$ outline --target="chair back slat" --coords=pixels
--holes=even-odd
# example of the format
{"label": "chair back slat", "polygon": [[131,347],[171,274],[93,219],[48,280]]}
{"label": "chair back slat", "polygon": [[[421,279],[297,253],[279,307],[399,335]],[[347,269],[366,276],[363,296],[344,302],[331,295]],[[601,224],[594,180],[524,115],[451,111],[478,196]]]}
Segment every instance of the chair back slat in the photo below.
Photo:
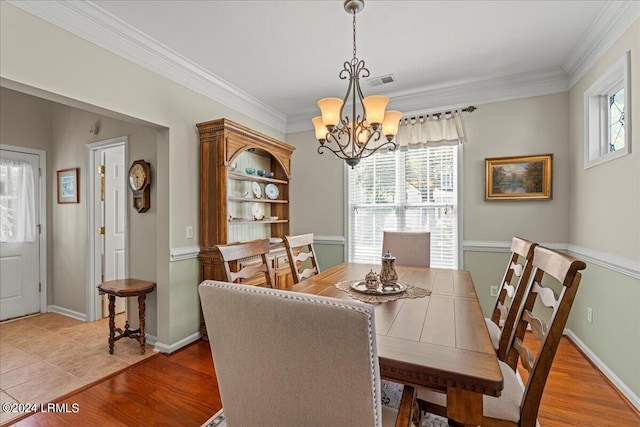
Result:
{"label": "chair back slat", "polygon": [[518,352],[522,365],[526,370],[530,373],[533,368],[534,362],[533,354],[523,343],[518,337],[514,341],[513,346]]}
{"label": "chair back slat", "polygon": [[554,313],[558,305],[558,300],[555,293],[551,288],[545,287],[538,283],[534,281],[533,286],[531,291],[537,293],[539,297],[541,302],[546,306],[553,309]]}
{"label": "chair back slat", "polygon": [[284,240],[293,277],[294,283],[298,283],[303,280],[314,275],[318,274],[320,270],[317,264],[317,257],[313,246],[314,238],[314,233],[292,236],[285,236]]}
{"label": "chair back slat", "polygon": [[529,310],[525,310],[522,315],[523,319],[528,322],[529,326],[530,326],[535,337],[542,340],[546,336],[548,329],[547,325],[539,318],[533,315]]}

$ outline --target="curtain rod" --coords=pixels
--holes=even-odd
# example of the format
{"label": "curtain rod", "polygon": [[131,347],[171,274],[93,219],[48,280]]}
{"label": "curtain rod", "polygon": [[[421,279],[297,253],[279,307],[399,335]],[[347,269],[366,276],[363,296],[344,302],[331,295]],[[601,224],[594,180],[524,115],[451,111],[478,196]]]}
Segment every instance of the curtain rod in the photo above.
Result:
{"label": "curtain rod", "polygon": [[[410,117],[404,118],[401,120],[409,120],[422,119],[426,116],[434,116],[439,118],[442,114],[450,114],[453,112],[451,111],[447,111],[443,113],[441,112],[430,114],[421,115],[416,117]],[[462,112],[467,112],[471,113],[477,109],[477,107],[471,105],[471,106],[461,109]]]}

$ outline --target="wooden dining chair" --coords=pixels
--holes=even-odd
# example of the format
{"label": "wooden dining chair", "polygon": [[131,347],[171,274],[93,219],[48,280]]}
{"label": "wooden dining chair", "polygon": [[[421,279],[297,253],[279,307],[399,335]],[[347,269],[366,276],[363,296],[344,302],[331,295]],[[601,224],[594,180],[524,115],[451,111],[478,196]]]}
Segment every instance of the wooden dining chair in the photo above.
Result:
{"label": "wooden dining chair", "polygon": [[[482,426],[502,426],[536,427],[537,415],[542,394],[581,279],[580,270],[587,268],[585,263],[570,256],[538,246],[534,250],[532,274],[527,284],[524,303],[519,311],[515,331],[508,349],[506,362],[498,361],[504,380],[504,388],[500,397],[483,396],[483,406],[484,410]],[[417,395],[422,410],[446,417],[446,395],[427,390],[418,390]],[[524,335],[529,325],[540,342],[536,357],[524,344]],[[549,325],[532,313],[537,300],[541,306],[550,308]],[[518,359],[529,374],[524,388],[516,373]],[[553,291],[552,283],[557,290]]]}
{"label": "wooden dining chair", "polygon": [[215,250],[218,254],[223,264],[223,268],[225,275],[225,280],[229,282],[249,281],[264,273],[266,287],[272,288],[272,279],[273,275],[271,265],[267,257],[270,248],[269,243],[269,239],[263,239],[243,243],[224,245],[214,245]]}
{"label": "wooden dining chair", "polygon": [[381,404],[380,380],[373,306],[358,302],[279,290],[260,288],[214,281],[203,281],[199,287],[204,318],[209,326],[208,334],[223,410],[215,417],[231,426],[411,426],[414,394],[414,387],[405,387],[399,409],[394,410]]}
{"label": "wooden dining chair", "polygon": [[314,275],[318,274],[320,270],[317,264],[317,259],[313,245],[314,239],[314,233],[292,236],[285,236],[284,239],[291,270],[293,275],[294,283],[298,283],[305,279]]}
{"label": "wooden dining chair", "polygon": [[514,328],[519,309],[521,305],[532,268],[532,261],[535,247],[539,244],[517,237],[512,237],[511,255],[500,286],[491,318],[485,318],[493,346],[500,360],[506,361],[506,354]]}
{"label": "wooden dining chair", "polygon": [[382,256],[390,249],[391,254],[396,257],[396,265],[400,266],[419,267],[430,267],[430,232],[420,231],[410,232],[412,231],[383,231],[383,239]]}

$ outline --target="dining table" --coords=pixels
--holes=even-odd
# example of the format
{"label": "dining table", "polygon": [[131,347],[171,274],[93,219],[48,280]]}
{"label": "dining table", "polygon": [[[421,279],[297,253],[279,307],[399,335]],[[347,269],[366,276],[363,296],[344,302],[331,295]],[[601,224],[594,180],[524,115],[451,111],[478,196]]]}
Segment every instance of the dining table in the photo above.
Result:
{"label": "dining table", "polygon": [[[424,387],[447,394],[447,417],[452,425],[482,425],[483,395],[499,397],[503,388],[503,379],[470,273],[466,271],[436,268],[397,266],[398,282],[430,291],[430,295],[416,298],[403,297],[400,293],[397,300],[375,304],[375,322],[377,347],[381,378],[416,387]],[[292,291],[350,300],[357,294],[340,289],[336,285],[364,280],[368,272],[380,270],[380,265],[341,263],[314,276],[310,277],[291,287]]]}

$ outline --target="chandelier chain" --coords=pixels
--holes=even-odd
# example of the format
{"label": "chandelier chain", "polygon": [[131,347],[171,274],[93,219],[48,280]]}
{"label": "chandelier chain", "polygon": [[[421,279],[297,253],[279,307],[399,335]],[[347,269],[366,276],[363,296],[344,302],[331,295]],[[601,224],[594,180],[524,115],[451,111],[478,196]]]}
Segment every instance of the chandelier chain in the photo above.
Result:
{"label": "chandelier chain", "polygon": [[354,59],[357,57],[356,52],[356,13],[355,8],[352,13],[353,15],[353,55]]}

